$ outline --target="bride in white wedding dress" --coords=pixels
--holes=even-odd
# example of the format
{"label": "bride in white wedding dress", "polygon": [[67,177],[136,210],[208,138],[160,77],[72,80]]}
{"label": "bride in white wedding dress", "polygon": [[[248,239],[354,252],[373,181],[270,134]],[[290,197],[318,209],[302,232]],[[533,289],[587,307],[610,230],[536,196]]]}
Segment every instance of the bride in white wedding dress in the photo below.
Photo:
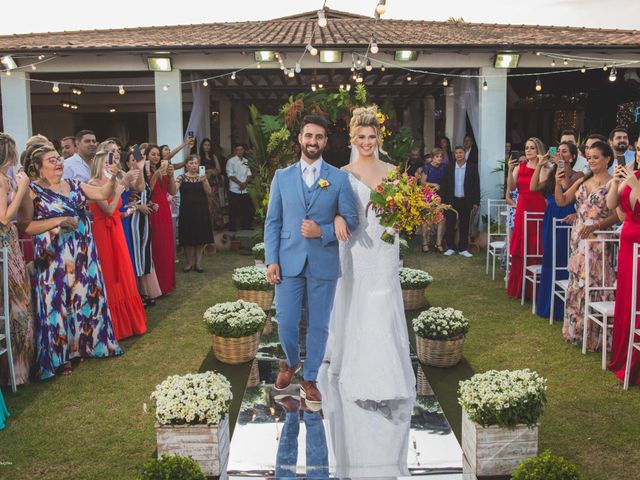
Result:
{"label": "bride in white wedding dress", "polygon": [[355,195],[358,212],[358,228],[350,233],[341,217],[336,218],[336,235],[340,240],[340,258],[342,275],[338,280],[331,318],[324,364],[319,375],[319,383],[323,396],[323,411],[327,423],[337,477],[394,476],[407,475],[407,454],[411,414],[415,397],[415,375],[411,364],[408,332],[399,277],[399,240],[390,245],[380,238],[385,229],[373,211],[367,209],[371,191],[394,166],[381,161],[376,156],[381,144],[381,133],[374,106],[354,110],[350,128],[352,146],[357,153],[345,168]]}

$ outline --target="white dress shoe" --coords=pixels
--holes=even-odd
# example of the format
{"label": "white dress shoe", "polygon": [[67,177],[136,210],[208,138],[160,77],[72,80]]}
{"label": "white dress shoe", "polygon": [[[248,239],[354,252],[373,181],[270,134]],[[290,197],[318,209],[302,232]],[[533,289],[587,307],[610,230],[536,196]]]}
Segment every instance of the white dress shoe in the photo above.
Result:
{"label": "white dress shoe", "polygon": [[447,256],[451,256],[456,252],[452,249],[449,249],[442,255]]}
{"label": "white dress shoe", "polygon": [[466,258],[470,258],[474,256],[469,252],[466,250],[458,253],[461,254],[459,255],[466,257]]}

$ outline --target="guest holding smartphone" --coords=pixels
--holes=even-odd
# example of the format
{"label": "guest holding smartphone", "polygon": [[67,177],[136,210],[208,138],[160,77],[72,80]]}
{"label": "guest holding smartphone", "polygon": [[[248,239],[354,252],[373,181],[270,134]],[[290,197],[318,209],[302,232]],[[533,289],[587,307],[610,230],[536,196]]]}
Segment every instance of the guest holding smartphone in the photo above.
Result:
{"label": "guest holding smartphone", "polygon": [[161,160],[161,151],[159,145],[149,144],[145,151],[146,158],[149,162],[151,175],[150,184],[152,191],[152,202],[158,205],[158,212],[151,216],[152,249],[157,278],[163,295],[169,294],[175,287],[175,266],[174,233],[171,212],[167,196],[176,194],[177,190],[174,178],[174,167],[166,160]]}
{"label": "guest holding smartphone", "polygon": [[211,188],[207,180],[205,167],[200,165],[199,155],[190,155],[186,161],[186,172],[178,177],[176,181],[180,193],[179,228],[179,243],[185,249],[186,265],[182,272],[189,272],[193,269],[199,273],[203,273],[202,264],[203,249],[205,245],[213,242],[211,219],[208,209],[208,197],[211,193]]}
{"label": "guest holding smartphone", "polygon": [[[93,216],[92,228],[101,264],[109,308],[116,340],[146,333],[146,317],[143,305],[136,286],[136,280],[131,262],[129,260],[128,249],[119,211],[122,193],[137,183],[142,172],[135,169],[129,171],[116,185],[113,197],[106,200],[97,200],[88,204]],[[119,161],[119,154],[115,143],[100,146],[112,149],[112,151],[98,150],[92,164],[92,177],[89,184],[99,187],[110,181],[111,174],[107,170],[114,162]]]}

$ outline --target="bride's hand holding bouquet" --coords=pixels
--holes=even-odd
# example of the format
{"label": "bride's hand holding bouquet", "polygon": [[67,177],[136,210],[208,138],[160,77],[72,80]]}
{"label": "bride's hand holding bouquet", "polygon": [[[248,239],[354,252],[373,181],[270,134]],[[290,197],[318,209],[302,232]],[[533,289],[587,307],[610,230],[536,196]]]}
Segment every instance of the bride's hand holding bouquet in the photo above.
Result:
{"label": "bride's hand holding bouquet", "polygon": [[367,208],[371,207],[380,219],[380,224],[387,228],[380,238],[389,243],[394,244],[396,234],[403,233],[410,237],[414,234],[419,227],[424,224],[438,224],[444,220],[443,211],[452,209],[450,205],[443,204],[439,195],[428,185],[419,185],[416,178],[395,170],[390,170],[379,185],[371,192],[370,201]]}

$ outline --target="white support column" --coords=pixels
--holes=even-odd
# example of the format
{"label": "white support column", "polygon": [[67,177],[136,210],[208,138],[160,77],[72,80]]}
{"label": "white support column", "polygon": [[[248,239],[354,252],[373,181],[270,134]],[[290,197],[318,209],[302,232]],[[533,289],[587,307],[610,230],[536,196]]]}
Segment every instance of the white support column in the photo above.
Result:
{"label": "white support column", "polygon": [[220,145],[226,155],[230,155],[232,153],[231,134],[231,102],[229,98],[223,96],[219,100],[219,119],[220,141]]}
{"label": "white support column", "polygon": [[[173,149],[182,143],[184,139],[183,122],[182,88],[180,83],[181,79],[181,74],[180,70],[173,70],[170,72],[154,72],[155,92],[155,102],[156,110],[155,114],[156,122],[156,141],[160,144],[167,144]],[[165,91],[164,89],[165,85],[169,88]]]}
{"label": "white support column", "polygon": [[[503,172],[493,172],[504,158],[506,135],[507,98],[507,70],[490,67],[479,68],[479,134],[477,140],[479,151],[479,162],[482,202],[482,206],[486,209],[486,199],[491,198],[502,198]],[[482,85],[485,78],[488,86],[487,91],[483,90]]]}
{"label": "white support column", "polygon": [[429,94],[424,100],[424,108],[423,131],[423,138],[425,149],[424,153],[430,153],[431,149],[435,146],[435,98]]}
{"label": "white support column", "polygon": [[30,89],[29,74],[21,71],[13,71],[10,76],[2,75],[0,80],[0,84],[2,99],[2,114],[4,131],[12,136],[16,142],[17,147],[20,152],[24,149],[27,139],[32,136],[31,98]]}
{"label": "white support column", "polygon": [[454,86],[444,87],[445,103],[445,135],[450,139],[452,148],[454,147],[454,136],[455,114],[455,95]]}

